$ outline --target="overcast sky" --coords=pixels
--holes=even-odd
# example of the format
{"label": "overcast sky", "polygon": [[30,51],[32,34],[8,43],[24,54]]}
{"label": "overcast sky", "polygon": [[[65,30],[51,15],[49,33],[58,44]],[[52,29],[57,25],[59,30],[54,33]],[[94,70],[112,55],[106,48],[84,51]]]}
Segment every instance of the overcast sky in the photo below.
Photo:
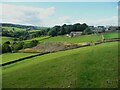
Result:
{"label": "overcast sky", "polygon": [[118,3],[116,2],[3,2],[5,3],[0,3],[0,6],[2,6],[2,13],[0,13],[0,22],[12,23],[23,24],[35,25],[44,26],[50,27],[56,25],[61,25],[65,23],[68,24],[73,24],[78,22],[81,23],[86,23],[89,25],[117,25],[118,23]]}

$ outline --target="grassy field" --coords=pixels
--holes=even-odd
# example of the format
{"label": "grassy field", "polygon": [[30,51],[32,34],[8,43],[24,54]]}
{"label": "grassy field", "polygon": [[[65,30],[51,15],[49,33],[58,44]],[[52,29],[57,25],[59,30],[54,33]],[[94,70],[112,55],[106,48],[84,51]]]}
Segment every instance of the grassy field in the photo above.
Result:
{"label": "grassy field", "polygon": [[15,60],[21,58],[29,56],[34,55],[34,53],[6,53],[1,55],[0,54],[0,59],[2,56],[2,62],[0,64],[3,63],[4,63]]}
{"label": "grassy field", "polygon": [[[69,88],[67,87],[76,88],[101,88],[117,87],[118,71],[118,42],[113,42],[111,43],[106,43],[94,46],[87,47],[70,50],[57,52],[56,53],[52,53],[41,56],[36,57],[23,61],[3,67],[3,88],[44,88],[42,87],[46,88],[50,87],[55,88],[62,88],[60,87]],[[61,38],[60,41],[62,41]]]}
{"label": "grassy field", "polygon": [[58,36],[54,37],[46,36],[39,37],[28,40],[23,41],[26,42],[28,42],[32,40],[38,40],[40,42],[69,42],[74,43],[87,42],[92,42],[90,41],[94,42],[98,40],[101,40],[102,38],[101,34],[97,34],[99,35],[87,35],[75,37],[69,38],[71,37],[62,36]]}
{"label": "grassy field", "polygon": [[120,33],[116,32],[110,32],[103,34],[105,39],[114,38],[118,38],[120,34]]}
{"label": "grassy field", "polygon": [[48,39],[43,40],[40,42],[69,42],[74,43],[87,42],[92,42],[90,41],[94,42],[98,40],[101,40],[101,35],[100,34],[98,35],[87,35],[75,37],[69,38],[71,37],[62,36],[52,37]]}
{"label": "grassy field", "polygon": [[39,37],[28,40],[23,41],[26,42],[28,42],[32,40],[37,40],[42,43],[43,42],[67,42],[76,43],[89,42],[95,42],[99,40],[102,40],[102,35],[103,35],[105,39],[114,38],[118,38],[118,32],[106,32],[108,33],[100,34],[86,35],[84,35],[76,37],[72,37],[72,38],[64,36],[58,36],[54,37],[46,36]]}
{"label": "grassy field", "polygon": [[0,44],[2,44],[7,41],[13,42],[13,38],[11,37],[7,37],[3,36],[1,37],[0,35]]}
{"label": "grassy field", "polygon": [[26,41],[26,43],[31,41],[34,40],[43,41],[41,40],[46,39],[50,37],[51,36],[43,36],[35,38],[28,40],[23,40],[25,43]]}
{"label": "grassy field", "polygon": [[25,29],[14,27],[2,27],[3,28],[7,30],[13,30],[13,28],[14,28],[15,31],[27,30]]}

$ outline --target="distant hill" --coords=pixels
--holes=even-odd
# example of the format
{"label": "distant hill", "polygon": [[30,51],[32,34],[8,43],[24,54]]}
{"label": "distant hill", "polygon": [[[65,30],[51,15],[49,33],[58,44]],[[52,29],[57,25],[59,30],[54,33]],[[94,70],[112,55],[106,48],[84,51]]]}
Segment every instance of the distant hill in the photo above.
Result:
{"label": "distant hill", "polygon": [[43,28],[41,29],[46,28],[46,27],[33,26],[31,25],[22,25],[18,24],[6,23],[0,23],[1,26],[6,27],[15,27],[24,29],[28,29],[33,30],[39,29]]}

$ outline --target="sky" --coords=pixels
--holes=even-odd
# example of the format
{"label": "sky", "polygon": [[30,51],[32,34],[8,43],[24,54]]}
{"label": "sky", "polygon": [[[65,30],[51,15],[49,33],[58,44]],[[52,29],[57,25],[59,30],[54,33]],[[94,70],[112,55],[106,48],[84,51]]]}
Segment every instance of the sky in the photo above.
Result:
{"label": "sky", "polygon": [[0,2],[0,6],[2,6],[2,11],[0,14],[0,22],[11,23],[21,24],[34,25],[46,27],[51,27],[55,25],[62,25],[66,23],[66,24],[83,23],[87,23],[88,25],[92,25],[96,26],[101,25],[107,26],[105,25],[118,25],[118,2],[2,2],[1,4]]}

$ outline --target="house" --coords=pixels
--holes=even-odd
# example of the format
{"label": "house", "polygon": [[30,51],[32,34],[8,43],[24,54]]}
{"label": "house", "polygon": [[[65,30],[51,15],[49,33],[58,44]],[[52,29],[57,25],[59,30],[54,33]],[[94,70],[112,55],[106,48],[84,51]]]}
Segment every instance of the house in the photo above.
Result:
{"label": "house", "polygon": [[72,37],[83,35],[82,34],[82,32],[77,32],[79,31],[75,32],[77,31],[73,31],[69,34],[71,38]]}
{"label": "house", "polygon": [[95,29],[91,30],[95,33],[101,33],[105,31],[107,29],[103,26],[98,26],[96,27],[93,28]]}
{"label": "house", "polygon": [[120,27],[116,26],[110,26],[108,29],[108,31],[115,31],[120,30]]}

